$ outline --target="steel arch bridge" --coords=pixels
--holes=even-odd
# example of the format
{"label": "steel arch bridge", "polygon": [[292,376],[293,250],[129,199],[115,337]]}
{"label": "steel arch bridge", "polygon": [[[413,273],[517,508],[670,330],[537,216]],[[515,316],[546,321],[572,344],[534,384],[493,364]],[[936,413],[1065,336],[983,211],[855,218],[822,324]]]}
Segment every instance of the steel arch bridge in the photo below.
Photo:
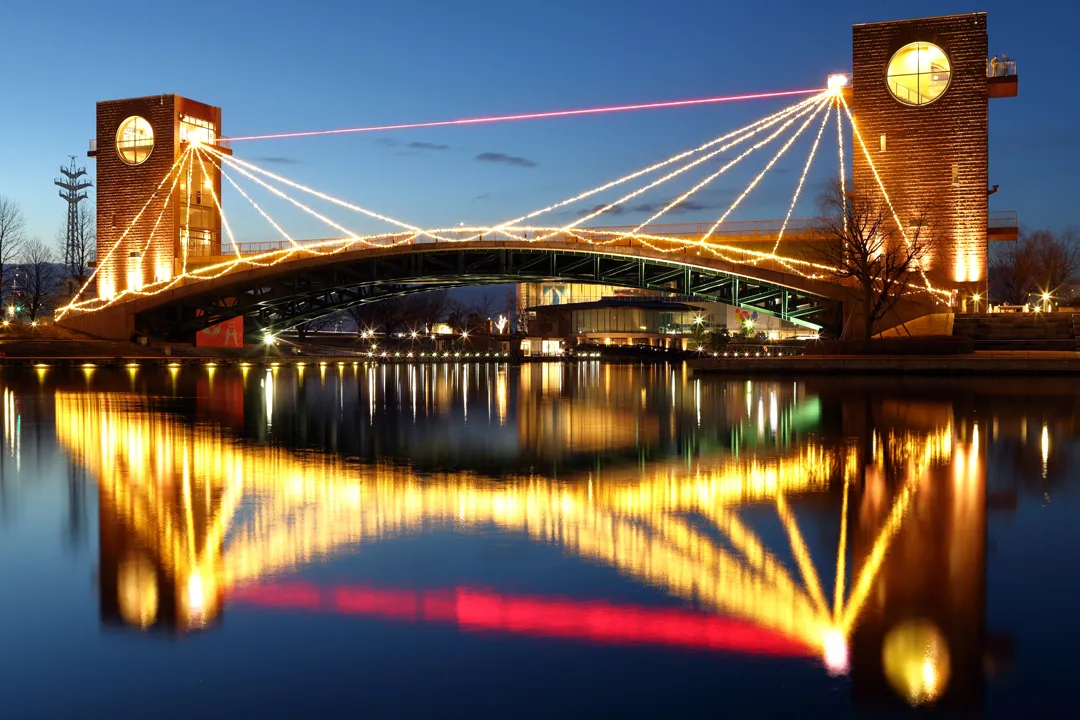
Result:
{"label": "steel arch bridge", "polygon": [[541,242],[485,240],[465,243],[420,242],[403,246],[357,250],[334,254],[301,256],[288,262],[229,273],[68,319],[70,325],[77,328],[85,322],[100,323],[97,335],[106,327],[124,330],[124,339],[136,333],[179,340],[232,317],[245,316],[262,332],[276,333],[325,314],[387,297],[464,285],[548,281],[607,284],[671,293],[753,309],[815,330],[837,326],[843,288],[790,273],[780,264],[769,260],[752,267],[705,256],[685,245],[666,253],[627,240],[621,245],[604,246],[569,240]]}

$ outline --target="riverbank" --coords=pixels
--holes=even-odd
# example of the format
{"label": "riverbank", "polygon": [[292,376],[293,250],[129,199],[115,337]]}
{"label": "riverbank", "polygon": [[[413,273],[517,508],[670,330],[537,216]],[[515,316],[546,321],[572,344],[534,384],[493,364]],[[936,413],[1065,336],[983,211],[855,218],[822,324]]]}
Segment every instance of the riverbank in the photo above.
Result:
{"label": "riverbank", "polygon": [[688,361],[688,366],[696,373],[791,375],[826,374],[843,375],[855,374],[904,375],[1014,375],[1021,376],[1044,375],[1080,375],[1080,352],[1066,351],[977,351],[969,354],[944,356],[884,355],[809,355],[786,357],[737,357],[701,358]]}

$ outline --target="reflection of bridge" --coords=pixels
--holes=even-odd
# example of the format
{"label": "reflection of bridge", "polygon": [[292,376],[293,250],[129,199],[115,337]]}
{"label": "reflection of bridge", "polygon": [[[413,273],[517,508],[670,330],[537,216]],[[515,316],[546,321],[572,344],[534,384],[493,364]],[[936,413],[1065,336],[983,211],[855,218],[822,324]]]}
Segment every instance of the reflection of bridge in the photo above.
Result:
{"label": "reflection of bridge", "polygon": [[[837,671],[847,666],[847,647],[895,539],[926,477],[953,457],[955,439],[948,424],[922,436],[889,434],[874,440],[875,478],[898,472],[902,483],[892,501],[882,494],[881,479],[869,480],[852,539],[861,559],[847,584],[848,511],[843,512],[833,597],[828,599],[788,498],[827,490],[833,480],[843,484],[845,500],[860,478],[859,456],[853,448],[837,452],[812,444],[784,458],[725,458],[692,467],[655,463],[630,480],[598,479],[576,483],[527,478],[495,483],[467,475],[420,477],[401,467],[352,465],[328,456],[297,456],[283,449],[245,446],[210,428],[190,426],[140,409],[132,396],[60,393],[55,397],[59,439],[83,465],[98,473],[102,510],[103,602],[127,622],[142,627],[165,624],[188,628],[210,623],[227,599],[287,605],[300,600],[263,584],[269,579],[370,543],[437,527],[496,527],[560,546],[569,553],[611,565],[630,577],[732,619],[731,632],[745,633],[745,623],[761,631],[756,640],[769,647],[801,647]],[[796,573],[739,517],[739,506],[772,502],[787,533]],[[485,598],[518,610],[539,599]],[[386,590],[355,597],[382,598],[370,612],[386,614]],[[714,646],[748,649],[755,643],[724,643],[714,635]],[[653,618],[644,615],[637,629],[647,636]],[[607,607],[612,613],[638,611]],[[707,622],[694,615],[686,623]]]}

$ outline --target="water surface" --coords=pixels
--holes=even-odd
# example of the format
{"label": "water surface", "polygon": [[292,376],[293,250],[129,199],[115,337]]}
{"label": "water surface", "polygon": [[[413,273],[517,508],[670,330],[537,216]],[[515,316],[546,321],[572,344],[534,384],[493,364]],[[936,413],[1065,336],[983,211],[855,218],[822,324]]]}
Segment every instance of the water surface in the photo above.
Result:
{"label": "water surface", "polygon": [[0,712],[5,716],[217,717],[226,715],[459,716],[857,715],[922,710],[1000,717],[1068,711],[1076,672],[1075,592],[1079,567],[1080,392],[1063,381],[696,378],[679,365],[531,364],[337,365],[271,368],[3,369],[3,458],[0,464]]}

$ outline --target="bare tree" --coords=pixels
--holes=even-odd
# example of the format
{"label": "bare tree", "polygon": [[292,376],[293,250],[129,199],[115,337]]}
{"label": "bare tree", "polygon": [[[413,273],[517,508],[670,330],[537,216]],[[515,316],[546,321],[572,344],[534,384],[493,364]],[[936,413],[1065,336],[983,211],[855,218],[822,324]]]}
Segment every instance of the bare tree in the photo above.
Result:
{"label": "bare tree", "polygon": [[81,284],[88,275],[89,264],[96,256],[96,211],[90,206],[80,205],[78,209],[77,224],[76,228],[77,232],[75,245],[72,249],[71,266],[66,270]]}
{"label": "bare tree", "polygon": [[513,316],[515,324],[515,328],[518,333],[527,334],[529,327],[529,322],[532,315],[529,309],[530,305],[527,296],[523,293],[516,293],[514,301],[515,303]]}
{"label": "bare tree", "polygon": [[815,240],[811,247],[816,260],[829,268],[833,278],[849,289],[853,300],[862,312],[862,326],[856,328],[862,338],[872,337],[880,321],[888,314],[903,295],[916,289],[919,270],[926,265],[939,243],[930,218],[922,214],[909,219],[906,237],[897,224],[891,208],[876,187],[854,187],[851,192],[842,192],[839,182],[834,182],[820,199],[822,219],[814,226]]}
{"label": "bare tree", "polygon": [[1060,232],[1045,229],[1023,233],[1017,241],[994,249],[990,259],[989,274],[992,296],[999,301],[1014,304],[1025,304],[1032,293],[1053,293],[1074,278],[1080,268],[1080,232],[1074,226]]}
{"label": "bare tree", "polygon": [[7,267],[13,263],[18,256],[25,242],[25,219],[20,206],[17,202],[7,197],[0,195],[0,301],[9,290],[5,274]]}
{"label": "bare tree", "polygon": [[25,314],[32,323],[49,310],[58,289],[60,274],[54,262],[55,258],[51,249],[35,237],[26,243],[20,264],[25,276],[20,290]]}

